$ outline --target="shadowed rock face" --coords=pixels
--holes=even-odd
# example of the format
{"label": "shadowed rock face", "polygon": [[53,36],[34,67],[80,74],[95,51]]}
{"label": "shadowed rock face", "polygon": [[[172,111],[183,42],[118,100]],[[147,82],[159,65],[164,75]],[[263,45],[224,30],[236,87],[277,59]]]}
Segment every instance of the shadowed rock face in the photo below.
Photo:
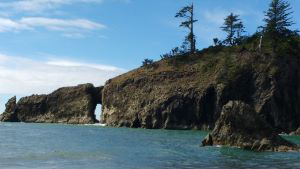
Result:
{"label": "shadowed rock face", "polygon": [[221,115],[217,122],[215,127],[212,133],[207,136],[202,142],[202,146],[223,145],[234,146],[249,150],[258,151],[299,151],[300,149],[294,144],[284,139],[278,135],[273,130],[269,124],[259,116],[251,106],[242,102],[238,101],[230,101],[223,107]]}
{"label": "shadowed rock face", "polygon": [[28,97],[24,97],[19,100],[17,104],[13,106],[13,105],[10,101],[6,104],[12,105],[9,107],[15,107],[9,109],[9,112],[4,113],[2,116],[2,121],[14,121],[27,122],[50,123],[61,123],[80,124],[93,123],[97,122],[94,112],[97,104],[101,104],[102,87],[95,87],[91,84],[86,84],[82,85],[79,85],[75,87],[67,87],[61,88],[48,95],[33,95]]}

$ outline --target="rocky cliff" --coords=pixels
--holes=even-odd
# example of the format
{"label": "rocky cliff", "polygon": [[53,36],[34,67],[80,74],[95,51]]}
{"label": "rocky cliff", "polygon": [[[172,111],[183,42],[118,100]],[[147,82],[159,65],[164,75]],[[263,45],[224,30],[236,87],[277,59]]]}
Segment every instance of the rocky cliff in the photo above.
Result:
{"label": "rocky cliff", "polygon": [[157,62],[150,66],[142,67],[112,79],[107,82],[103,90],[102,101],[102,122],[112,126],[140,127],[154,129],[160,128],[171,129],[212,129],[220,115],[222,107],[230,100],[239,100],[254,107],[256,112],[277,131],[282,131],[286,132],[295,131],[300,125],[300,70],[299,53],[288,54],[276,57],[268,53],[260,53],[235,47],[236,48],[225,48],[218,50],[210,49],[191,55],[171,60],[164,60]]}
{"label": "rocky cliff", "polygon": [[300,147],[284,139],[276,133],[270,125],[254,111],[253,107],[240,101],[230,101],[225,105],[223,106],[222,111],[220,117],[217,121],[214,129],[212,133],[207,136],[202,142],[202,146],[222,145],[239,147],[243,149],[255,151],[299,151]]}
{"label": "rocky cliff", "polygon": [[6,105],[6,111],[1,115],[0,120],[10,122],[26,122],[49,123],[61,123],[80,124],[93,123],[97,122],[94,112],[97,104],[101,104],[102,87],[95,87],[91,84],[86,84],[73,87],[67,87],[61,88],[48,95],[34,95],[27,97],[21,98],[16,104],[16,97],[10,99]]}

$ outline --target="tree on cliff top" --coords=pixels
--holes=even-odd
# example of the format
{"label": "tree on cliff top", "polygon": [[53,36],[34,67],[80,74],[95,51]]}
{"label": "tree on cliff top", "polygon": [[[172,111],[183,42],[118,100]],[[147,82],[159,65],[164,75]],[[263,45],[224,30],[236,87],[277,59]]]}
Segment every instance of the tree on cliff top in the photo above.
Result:
{"label": "tree on cliff top", "polygon": [[196,49],[196,42],[194,32],[194,23],[198,21],[194,19],[194,5],[192,4],[191,6],[187,6],[182,8],[175,16],[177,18],[185,18],[186,20],[181,23],[180,27],[183,27],[189,29],[190,33],[186,36],[185,41],[184,43],[188,42],[190,45],[190,51],[191,53],[195,53]]}
{"label": "tree on cliff top", "polygon": [[239,15],[234,15],[232,12],[230,15],[226,17],[224,23],[222,27],[221,27],[223,31],[225,31],[227,33],[227,37],[224,42],[227,44],[231,45],[231,46],[236,44],[240,41],[241,37],[241,35],[244,31],[244,26],[241,20],[240,18],[239,20]]}
{"label": "tree on cliff top", "polygon": [[276,49],[279,42],[284,36],[289,35],[292,31],[288,28],[294,24],[291,20],[292,19],[291,14],[294,12],[290,12],[291,10],[290,3],[284,0],[273,0],[270,4],[269,8],[265,13],[266,18],[263,20],[267,23],[266,24],[264,28],[266,33],[270,38],[271,42],[271,45],[274,51]]}

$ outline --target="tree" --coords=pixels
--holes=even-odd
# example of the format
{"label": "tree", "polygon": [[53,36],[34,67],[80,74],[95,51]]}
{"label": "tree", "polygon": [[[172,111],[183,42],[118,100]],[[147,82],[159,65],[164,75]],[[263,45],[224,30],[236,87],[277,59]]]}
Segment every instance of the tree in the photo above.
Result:
{"label": "tree", "polygon": [[222,43],[218,38],[214,38],[213,40],[214,44],[214,46],[221,46],[222,44]]}
{"label": "tree", "polygon": [[187,41],[190,45],[190,51],[191,53],[195,53],[196,49],[196,41],[194,33],[194,23],[198,21],[194,19],[194,5],[192,4],[191,6],[187,6],[182,8],[175,16],[177,18],[185,18],[186,20],[181,23],[180,27],[183,27],[189,29],[190,32],[189,33],[186,37],[185,40],[185,44]]}
{"label": "tree", "polygon": [[267,17],[263,20],[266,22],[265,29],[266,32],[269,36],[271,40],[271,44],[274,50],[276,47],[278,43],[282,36],[284,36],[290,33],[291,31],[287,28],[294,24],[291,20],[291,14],[294,12],[290,12],[291,10],[290,4],[287,1],[283,0],[273,0],[270,4],[269,8],[265,13],[265,17]]}
{"label": "tree", "polygon": [[143,62],[143,67],[146,67],[147,68],[151,66],[154,62],[152,59],[145,59]]}
{"label": "tree", "polygon": [[233,45],[240,40],[242,36],[241,35],[244,31],[244,26],[241,20],[240,18],[239,20],[239,15],[234,15],[232,12],[230,15],[225,18],[225,21],[222,27],[221,27],[223,31],[224,31],[228,34],[226,40],[225,38],[225,43],[230,44],[228,45]]}
{"label": "tree", "polygon": [[245,28],[241,20],[238,24],[237,22],[236,29],[237,35],[237,39],[241,39],[242,35],[243,32],[244,34],[245,30],[244,31]]}

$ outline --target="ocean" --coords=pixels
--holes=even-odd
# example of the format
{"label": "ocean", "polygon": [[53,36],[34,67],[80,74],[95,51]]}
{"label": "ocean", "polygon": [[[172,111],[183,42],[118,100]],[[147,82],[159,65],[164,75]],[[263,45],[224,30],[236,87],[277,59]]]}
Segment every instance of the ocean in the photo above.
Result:
{"label": "ocean", "polygon": [[[237,148],[221,147],[200,147],[201,140],[206,136],[207,132],[197,131],[148,130],[144,129],[113,128],[89,125],[37,124],[14,123],[0,123],[0,169],[30,169],[34,168],[45,169],[199,169],[220,168],[224,169],[243,168],[269,169],[274,168],[287,169],[300,168],[300,153],[291,152],[287,153],[277,153],[267,152],[261,153],[246,151]],[[285,138],[300,145],[300,137],[296,136],[286,136]]]}

